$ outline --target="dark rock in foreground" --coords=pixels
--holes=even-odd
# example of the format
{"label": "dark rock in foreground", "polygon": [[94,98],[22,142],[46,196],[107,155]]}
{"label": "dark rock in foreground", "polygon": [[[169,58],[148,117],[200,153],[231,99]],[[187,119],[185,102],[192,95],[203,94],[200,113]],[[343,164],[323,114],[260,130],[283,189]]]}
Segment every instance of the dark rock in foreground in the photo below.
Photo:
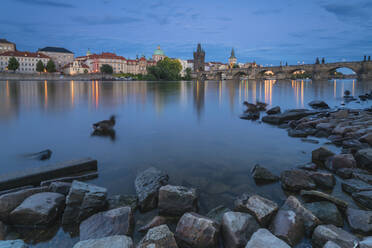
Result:
{"label": "dark rock in foreground", "polygon": [[343,220],[342,216],[335,204],[332,203],[327,201],[322,201],[320,202],[306,203],[305,206],[308,210],[312,212],[323,224],[332,224],[336,226],[342,227],[344,223]]}
{"label": "dark rock in foreground", "polygon": [[315,109],[329,109],[329,108],[328,104],[323,101],[317,100],[313,100],[315,101],[311,101],[309,104],[309,106]]}
{"label": "dark rock in foreground", "polygon": [[80,225],[80,240],[84,240],[101,238],[116,235],[124,235],[131,236],[133,232],[134,225],[134,221],[133,214],[131,208],[127,206],[128,207],[124,207],[110,210],[105,212],[101,212],[94,215],[83,221]]}
{"label": "dark rock in foreground", "polygon": [[368,149],[363,149],[358,151],[355,156],[355,158],[359,167],[368,169],[372,169],[372,148],[366,148]]}
{"label": "dark rock in foreground", "polygon": [[168,185],[162,186],[159,190],[159,201],[158,203],[159,213],[163,215],[177,216],[181,216],[187,212],[197,212],[198,208],[198,198],[197,194],[196,189],[192,188],[188,188],[181,186],[177,186]]}
{"label": "dark rock in foreground", "polygon": [[278,237],[287,242],[289,245],[294,246],[299,243],[299,241],[303,238],[304,234],[304,224],[303,219],[292,210],[279,210],[272,222],[270,228],[273,234]]}
{"label": "dark rock in foreground", "polygon": [[257,164],[254,167],[252,170],[252,175],[255,181],[259,183],[274,182],[279,180],[279,177],[270,172],[268,169]]}
{"label": "dark rock in foreground", "polygon": [[220,205],[208,212],[206,216],[211,219],[218,223],[219,224],[221,224],[223,216],[226,212],[230,212],[231,210],[231,209],[224,207],[226,206]]}
{"label": "dark rock in foreground", "polygon": [[290,246],[286,243],[272,234],[269,230],[265,229],[259,229],[259,230],[255,232],[252,236],[250,240],[245,247],[246,248],[290,248]]}
{"label": "dark rock in foreground", "polygon": [[302,190],[301,192],[301,196],[307,200],[308,202],[321,201],[327,201],[331,202],[335,204],[340,208],[344,210],[345,209],[346,209],[348,205],[347,202],[344,201],[333,196],[319,191],[313,190],[308,191],[306,190]]}
{"label": "dark rock in foreground", "polygon": [[47,192],[41,192],[33,195],[27,198],[15,209],[11,212],[10,216],[10,220],[13,225],[24,225],[28,226],[47,225],[51,224],[59,215],[63,210],[65,200],[65,196],[61,194],[57,193]]}
{"label": "dark rock in foreground", "polygon": [[273,107],[265,112],[268,114],[269,115],[277,114],[281,113],[281,110],[280,106],[277,106]]}
{"label": "dark rock in foreground", "polygon": [[219,231],[220,227],[217,223],[210,219],[195,213],[185,213],[181,218],[177,225],[175,234],[177,241],[181,248],[213,248],[217,247],[218,243]]}
{"label": "dark rock in foreground", "polygon": [[347,193],[352,194],[356,192],[367,191],[372,191],[372,185],[366,183],[360,180],[356,179],[348,179],[341,183],[342,189],[344,191]]}
{"label": "dark rock in foreground", "polygon": [[306,109],[293,109],[295,110],[291,110],[285,111],[286,112],[280,114],[276,114],[265,116],[262,119],[262,121],[268,123],[278,125],[284,123],[288,121],[294,120],[298,120],[304,117],[315,114],[318,112],[308,110]]}
{"label": "dark rock in foreground", "polygon": [[352,194],[353,199],[359,203],[363,206],[369,209],[372,209],[372,191],[362,191],[360,192],[356,192]]}
{"label": "dark rock in foreground", "polygon": [[319,248],[323,247],[328,241],[331,241],[338,245],[342,248],[352,248],[359,242],[358,238],[351,234],[345,231],[344,230],[333,225],[319,225],[314,231],[312,238],[312,240],[314,247]]}
{"label": "dark rock in foreground", "polygon": [[77,242],[79,243],[75,244],[73,248],[134,248],[132,239],[130,237],[122,235],[114,235],[116,236],[112,236],[98,239],[93,239]]}
{"label": "dark rock in foreground", "polygon": [[137,208],[137,197],[134,195],[112,195],[114,196],[109,196],[107,199],[108,205],[108,209],[113,209],[126,206],[130,206],[132,209],[132,211],[135,211]]}
{"label": "dark rock in foreground", "polygon": [[353,231],[362,233],[367,234],[371,234],[372,232],[372,221],[371,223],[372,217],[372,211],[367,211],[363,210],[355,209],[349,207],[346,212],[347,218],[348,221],[350,226]]}
{"label": "dark rock in foreground", "polygon": [[313,151],[312,152],[312,162],[313,162],[321,166],[324,165],[324,164],[328,158],[334,155],[334,153],[328,149],[324,147],[321,147]]}
{"label": "dark rock in foreground", "polygon": [[171,248],[178,248],[174,235],[169,229],[167,225],[160,225],[149,230],[145,236],[140,242],[137,247],[138,248],[151,248],[149,247],[158,248],[164,247]]}
{"label": "dark rock in foreground", "polygon": [[281,177],[281,181],[283,189],[291,191],[299,191],[305,189],[313,189],[317,188],[315,182],[311,178],[306,171],[301,170],[297,170],[293,169],[295,170],[289,170],[282,172]]}
{"label": "dark rock in foreground", "polygon": [[135,182],[135,188],[138,198],[138,204],[141,211],[148,211],[153,209],[157,207],[158,199],[158,192],[161,186],[168,184],[169,176],[165,173],[153,167],[151,167],[146,170],[142,172],[136,177]]}

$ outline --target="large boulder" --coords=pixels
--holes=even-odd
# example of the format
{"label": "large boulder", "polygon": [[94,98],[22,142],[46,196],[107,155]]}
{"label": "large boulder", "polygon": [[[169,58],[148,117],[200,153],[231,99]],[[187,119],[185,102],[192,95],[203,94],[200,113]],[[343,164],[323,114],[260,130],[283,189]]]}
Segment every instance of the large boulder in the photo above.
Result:
{"label": "large boulder", "polygon": [[338,245],[342,248],[353,248],[358,241],[358,238],[351,234],[345,231],[344,230],[333,225],[319,225],[314,231],[313,235],[312,236],[312,242],[314,246],[314,247],[319,248],[323,247],[328,241],[332,241]]}
{"label": "large boulder", "polygon": [[252,170],[252,175],[255,181],[258,183],[274,182],[279,180],[279,177],[270,172],[268,169],[257,164],[254,167]]}
{"label": "large boulder", "polygon": [[48,187],[37,187],[39,188],[34,188],[26,189],[6,194],[0,196],[0,220],[5,221],[7,221],[10,213],[17,207],[28,197],[34,194],[48,191]]}
{"label": "large boulder", "polygon": [[168,184],[169,177],[166,173],[159,170],[153,167],[151,167],[146,170],[142,172],[136,177],[135,182],[135,189],[138,197],[138,201],[139,207],[141,211],[148,211],[153,209],[157,207],[158,199],[158,192],[161,186]]}
{"label": "large boulder", "polygon": [[181,186],[177,186],[168,185],[162,186],[159,190],[159,199],[158,206],[160,215],[181,216],[187,212],[197,212],[198,208],[198,198],[196,189],[192,188],[188,188]]}
{"label": "large boulder", "polygon": [[28,248],[28,245],[23,241],[19,239],[15,240],[10,240],[4,241],[0,241],[0,248]]}
{"label": "large boulder", "polygon": [[65,210],[63,214],[62,223],[67,224],[80,223],[80,222],[93,214],[98,212],[104,209],[106,205],[107,189],[90,184],[78,181],[73,181],[68,195],[66,199],[66,206]]}
{"label": "large boulder", "polygon": [[65,200],[65,196],[61,194],[57,193],[49,192],[43,192],[32,195],[24,200],[18,207],[11,212],[10,216],[10,220],[13,225],[26,225],[28,226],[45,225],[53,224],[51,223],[62,213],[64,206]]}
{"label": "large boulder", "polygon": [[323,101],[319,100],[314,100],[310,102],[309,105],[311,107],[314,109],[329,109],[329,107],[327,103]]}
{"label": "large boulder", "polygon": [[131,236],[133,232],[134,225],[134,221],[133,214],[131,208],[127,206],[98,213],[94,215],[83,221],[80,225],[80,240],[84,240],[101,238],[116,235],[124,235]]}
{"label": "large boulder", "polygon": [[358,232],[366,234],[371,234],[372,232],[372,221],[371,223],[372,217],[372,211],[367,211],[363,210],[355,209],[349,207],[346,212],[348,222],[351,228],[354,232]]}
{"label": "large boulder", "polygon": [[185,213],[181,218],[177,225],[175,235],[177,240],[178,245],[182,248],[213,248],[217,247],[218,243],[218,239],[220,226],[214,221],[210,219],[195,213]]}
{"label": "large boulder", "polygon": [[359,192],[356,192],[352,194],[353,199],[363,206],[369,209],[372,209],[372,191],[363,191]]}
{"label": "large boulder", "polygon": [[322,201],[320,202],[306,203],[305,206],[308,210],[312,212],[323,224],[332,224],[336,226],[342,227],[344,223],[343,220],[342,216],[338,209],[336,205],[330,202],[326,201]]}
{"label": "large boulder", "polygon": [[292,210],[299,216],[303,219],[304,223],[305,230],[307,235],[310,236],[315,228],[317,226],[322,222],[314,214],[301,204],[301,203],[297,198],[293,196],[289,196],[285,202],[281,209],[286,210]]}
{"label": "large boulder", "polygon": [[318,172],[308,172],[308,173],[318,187],[325,189],[332,189],[336,183],[334,175],[332,173],[322,172],[316,171]]}
{"label": "large boulder", "polygon": [[73,248],[134,248],[133,242],[131,238],[127,236],[123,235],[116,235],[114,236],[106,237],[98,239],[93,239],[77,242],[79,243],[75,244]]}
{"label": "large boulder", "polygon": [[67,196],[71,187],[71,183],[67,182],[61,182],[55,181],[57,182],[52,182],[49,186],[49,191],[52,192],[59,193],[64,195]]}
{"label": "large boulder", "polygon": [[369,184],[363,181],[356,179],[346,179],[348,180],[344,180],[341,184],[343,192],[344,191],[347,193],[351,194],[356,192],[367,191],[372,191],[372,185]]}
{"label": "large boulder", "polygon": [[314,189],[316,188],[316,184],[306,171],[302,170],[292,169],[294,170],[287,170],[281,173],[281,181],[283,189],[291,191],[299,191],[305,189]]}
{"label": "large boulder", "polygon": [[240,248],[245,246],[251,237],[253,233],[257,231],[260,227],[254,217],[249,214],[245,213],[237,212],[228,212],[224,214],[222,221],[222,234],[225,247],[234,248]]}
{"label": "large boulder", "polygon": [[352,154],[339,154],[331,157],[327,160],[325,164],[327,168],[328,169],[332,171],[336,171],[340,169],[347,168],[356,168],[357,166],[357,164]]}
{"label": "large boulder", "polygon": [[312,151],[312,162],[313,162],[321,166],[324,165],[324,164],[328,158],[334,155],[334,153],[328,149],[324,147],[321,147],[317,149]]}
{"label": "large boulder", "polygon": [[235,207],[235,211],[248,213],[254,216],[261,226],[267,226],[270,222],[272,218],[276,213],[278,209],[278,205],[274,202],[262,197],[257,195],[249,196],[247,194],[243,194],[242,196],[237,199],[234,203]]}
{"label": "large boulder", "polygon": [[277,114],[281,113],[281,109],[280,106],[276,106],[274,107],[273,107],[266,111],[267,114],[270,115]]}
{"label": "large boulder", "polygon": [[273,220],[270,228],[272,233],[276,236],[287,242],[289,245],[294,246],[301,240],[304,235],[304,224],[303,219],[292,210],[282,210],[280,209]]}
{"label": "large boulder", "polygon": [[268,123],[277,125],[282,124],[289,121],[294,120],[298,120],[304,117],[311,115],[318,113],[317,112],[305,109],[294,109],[292,110],[288,110],[282,113],[275,114],[271,115],[264,116],[262,119],[262,121]]}
{"label": "large boulder", "polygon": [[174,235],[169,229],[167,225],[161,225],[150,229],[137,246],[137,248],[161,248],[165,247],[170,248],[178,248]]}
{"label": "large boulder", "polygon": [[254,233],[249,241],[245,247],[246,248],[290,248],[290,246],[286,243],[272,234],[269,230],[265,229],[260,229]]}
{"label": "large boulder", "polygon": [[355,156],[355,158],[359,167],[368,169],[372,169],[372,148],[368,148],[366,149],[362,149],[357,152]]}

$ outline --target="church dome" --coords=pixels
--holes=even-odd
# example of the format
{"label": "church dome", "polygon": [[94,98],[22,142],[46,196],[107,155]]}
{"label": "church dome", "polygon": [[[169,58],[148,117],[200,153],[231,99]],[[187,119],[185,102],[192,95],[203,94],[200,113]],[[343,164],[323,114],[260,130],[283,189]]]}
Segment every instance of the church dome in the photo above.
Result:
{"label": "church dome", "polygon": [[159,55],[164,56],[165,55],[163,51],[163,50],[160,49],[160,47],[159,45],[155,51],[154,50],[154,55]]}
{"label": "church dome", "polygon": [[86,56],[92,55],[91,51],[90,50],[89,48],[86,53]]}

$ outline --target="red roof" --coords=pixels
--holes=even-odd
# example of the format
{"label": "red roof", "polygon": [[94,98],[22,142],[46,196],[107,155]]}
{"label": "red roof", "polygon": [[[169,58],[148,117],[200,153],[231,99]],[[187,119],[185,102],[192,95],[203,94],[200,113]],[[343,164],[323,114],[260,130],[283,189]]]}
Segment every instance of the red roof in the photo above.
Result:
{"label": "red roof", "polygon": [[40,53],[27,52],[15,51],[9,51],[1,53],[0,52],[0,56],[5,56],[22,57],[29,57],[42,58],[46,58],[50,59],[50,57],[44,54]]}
{"label": "red roof", "polygon": [[[67,64],[63,67],[64,69],[67,68],[71,67],[73,64],[72,62],[71,62]],[[89,66],[84,63],[82,63],[81,62],[80,67],[84,68],[88,68],[89,70]]]}
{"label": "red roof", "polygon": [[[122,56],[119,56],[113,53],[103,53],[99,54],[94,54],[86,56],[84,57],[87,57],[89,59],[113,59],[126,60],[126,58]],[[77,57],[80,58],[84,58],[82,57]]]}

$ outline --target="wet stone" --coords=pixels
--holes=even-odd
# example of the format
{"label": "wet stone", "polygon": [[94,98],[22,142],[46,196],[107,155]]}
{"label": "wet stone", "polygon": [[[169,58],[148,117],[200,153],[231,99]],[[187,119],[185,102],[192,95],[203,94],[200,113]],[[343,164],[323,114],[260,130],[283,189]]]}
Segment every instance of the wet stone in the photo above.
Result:
{"label": "wet stone", "polygon": [[358,151],[355,156],[355,158],[359,167],[368,169],[372,169],[372,148],[366,148],[368,149],[363,149]]}
{"label": "wet stone", "polygon": [[277,114],[281,113],[281,109],[280,106],[276,106],[274,107],[273,107],[267,111],[266,112],[268,115]]}
{"label": "wet stone", "polygon": [[319,225],[314,231],[312,238],[312,240],[314,247],[319,248],[323,247],[328,241],[332,241],[338,245],[342,248],[351,248],[358,242],[358,238],[351,234],[345,231],[344,230],[333,225]]}
{"label": "wet stone", "polygon": [[161,186],[168,184],[169,177],[166,173],[159,170],[153,167],[151,167],[146,170],[142,172],[136,177],[135,182],[135,188],[138,198],[138,204],[141,211],[148,211],[153,209],[157,207],[158,199],[158,193]]}
{"label": "wet stone", "polygon": [[0,241],[0,248],[28,248],[28,244],[27,246],[22,240],[18,239],[19,240],[12,240],[4,241]]}
{"label": "wet stone", "polygon": [[369,209],[372,209],[372,191],[362,191],[360,192],[356,192],[352,194],[353,199],[360,204],[365,207]]}
{"label": "wet stone", "polygon": [[334,153],[328,149],[324,147],[321,147],[313,151],[312,152],[312,162],[316,163],[320,165],[323,165],[328,158],[334,155]]}
{"label": "wet stone", "polygon": [[181,186],[165,185],[167,186],[162,186],[159,190],[159,201],[158,203],[159,213],[163,215],[180,216],[187,212],[197,212],[198,208],[198,198],[197,194],[196,189],[192,188],[188,188]]}
{"label": "wet stone", "polygon": [[49,191],[62,194],[66,196],[68,195],[70,189],[72,184],[68,182],[52,182],[49,186]]}
{"label": "wet stone", "polygon": [[221,229],[225,247],[236,248],[244,247],[254,232],[256,232],[260,227],[255,218],[251,215],[247,213],[235,212],[226,212],[223,217]]}
{"label": "wet stone", "polygon": [[328,201],[333,203],[342,209],[346,209],[348,205],[348,203],[340,199],[333,196],[320,191],[312,190],[308,191],[304,190],[303,189],[300,193],[303,198],[308,202],[321,201]]}
{"label": "wet stone", "polygon": [[234,204],[235,206],[235,211],[248,213],[254,216],[261,226],[267,226],[270,222],[272,218],[276,213],[278,209],[278,205],[274,202],[272,201],[257,195],[249,196],[245,194],[244,194],[236,200]]}
{"label": "wet stone", "polygon": [[303,219],[292,210],[279,210],[272,222],[270,229],[274,235],[280,238],[292,246],[296,245],[301,240],[304,235],[304,226]]}
{"label": "wet stone", "polygon": [[263,166],[256,164],[252,170],[252,175],[255,181],[259,183],[274,182],[279,180],[279,177],[270,172],[267,168],[263,167],[261,167]]}
{"label": "wet stone", "polygon": [[127,236],[123,235],[116,235],[114,236],[106,237],[98,239],[92,239],[78,242],[73,248],[134,248],[133,242],[131,238]]}
{"label": "wet stone", "polygon": [[254,233],[249,241],[245,247],[246,248],[274,248],[290,248],[290,247],[287,243],[273,235],[269,230],[265,229],[260,229]]}
{"label": "wet stone", "polygon": [[134,195],[112,195],[114,196],[110,196],[107,198],[108,206],[108,210],[113,209],[121,207],[127,206],[131,207],[132,211],[135,211],[137,208],[137,197]]}
{"label": "wet stone", "polygon": [[372,191],[372,185],[366,183],[366,182],[356,179],[348,179],[346,180],[345,180],[341,183],[342,189],[345,192],[351,194],[356,192],[367,191]]}
{"label": "wet stone", "polygon": [[371,234],[372,232],[372,211],[367,211],[363,210],[355,209],[349,207],[346,212],[347,218],[348,221],[350,226],[353,231],[362,233],[367,234]]}
{"label": "wet stone", "polygon": [[178,217],[160,216],[155,216],[152,220],[145,225],[139,228],[138,231],[141,232],[146,232],[150,229],[154,227],[162,225],[167,224],[173,223],[178,221]]}
{"label": "wet stone", "polygon": [[283,189],[291,191],[299,191],[305,189],[315,189],[316,185],[306,171],[300,170],[288,170],[281,173],[281,181]]}
{"label": "wet stone", "polygon": [[331,157],[327,160],[325,164],[327,168],[328,169],[332,171],[336,171],[343,168],[356,168],[357,166],[356,162],[352,154],[339,154]]}
{"label": "wet stone", "polygon": [[371,184],[372,186],[372,175],[368,174],[365,174],[354,172],[353,175],[354,178],[361,180],[368,184]]}
{"label": "wet stone", "polygon": [[137,246],[137,248],[161,248],[165,247],[170,248],[178,248],[174,235],[169,229],[167,225],[160,225],[149,230],[145,236],[140,242]]}
{"label": "wet stone", "polygon": [[324,201],[320,202],[307,203],[306,202],[305,207],[315,215],[322,223],[327,224],[332,224],[336,226],[342,227],[344,222],[341,214],[338,209],[336,205],[330,202]]}
{"label": "wet stone", "polygon": [[322,247],[325,248],[342,248],[340,246],[335,243],[331,241],[329,241]]}
{"label": "wet stone", "polygon": [[309,174],[310,176],[318,187],[326,189],[331,189],[334,187],[335,183],[335,178],[333,174],[325,172],[309,172]]}
{"label": "wet stone", "polygon": [[360,242],[359,243],[359,248],[372,248],[372,236],[368,236],[370,237],[366,237]]}
{"label": "wet stone", "polygon": [[227,212],[230,212],[231,210],[231,209],[224,207],[226,206],[221,205],[217,207],[208,212],[206,216],[211,219],[215,221],[219,224],[222,222],[223,215]]}

